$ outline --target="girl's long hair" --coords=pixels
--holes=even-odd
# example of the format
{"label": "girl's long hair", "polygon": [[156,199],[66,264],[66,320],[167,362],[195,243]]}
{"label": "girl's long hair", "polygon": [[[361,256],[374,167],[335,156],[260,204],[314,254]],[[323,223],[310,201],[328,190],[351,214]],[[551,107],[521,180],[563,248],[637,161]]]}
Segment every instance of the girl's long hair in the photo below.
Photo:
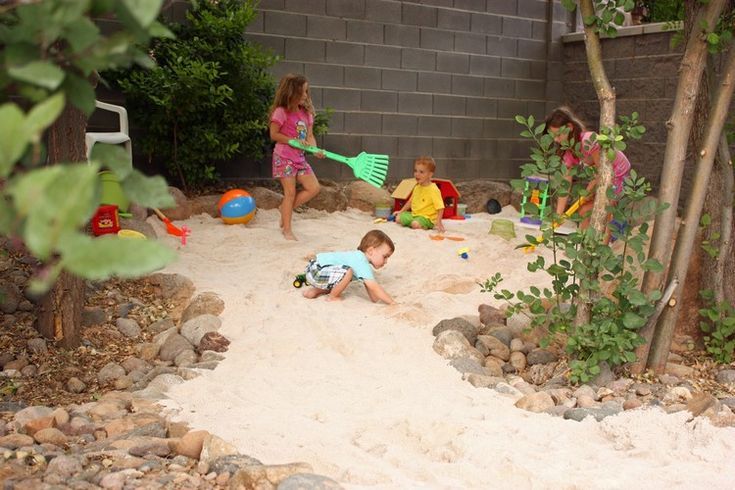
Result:
{"label": "girl's long hair", "polygon": [[[297,74],[286,74],[280,81],[270,111],[271,115],[276,108],[282,107],[289,112],[294,112],[298,110],[299,106],[299,98],[303,87],[308,81],[303,75]],[[313,104],[310,96],[307,92],[307,97],[302,107],[308,112],[313,115],[315,114]]]}
{"label": "girl's long hair", "polygon": [[548,131],[550,127],[556,127],[561,128],[566,127],[567,124],[571,124],[572,128],[568,137],[578,143],[581,141],[581,136],[585,129],[585,124],[567,107],[563,106],[555,109],[547,116],[545,123],[546,130]]}

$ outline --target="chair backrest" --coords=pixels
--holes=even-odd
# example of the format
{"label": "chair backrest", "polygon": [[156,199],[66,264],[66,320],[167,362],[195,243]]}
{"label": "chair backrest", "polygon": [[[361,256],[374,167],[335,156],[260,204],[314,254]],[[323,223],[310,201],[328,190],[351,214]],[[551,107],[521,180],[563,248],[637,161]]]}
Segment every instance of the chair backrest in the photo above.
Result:
{"label": "chair backrest", "polygon": [[95,106],[100,109],[109,111],[114,112],[118,114],[120,130],[119,131],[127,135],[129,134],[129,129],[127,113],[126,109],[124,107],[96,100],[95,102]]}

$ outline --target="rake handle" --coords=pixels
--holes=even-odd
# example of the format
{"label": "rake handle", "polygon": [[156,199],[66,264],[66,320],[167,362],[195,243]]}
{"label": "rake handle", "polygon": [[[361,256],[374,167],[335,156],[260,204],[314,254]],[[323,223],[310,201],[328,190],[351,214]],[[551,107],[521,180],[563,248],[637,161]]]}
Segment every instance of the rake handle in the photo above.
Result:
{"label": "rake handle", "polygon": [[350,165],[350,159],[344,156],[314,146],[302,144],[301,142],[295,139],[289,139],[289,145],[295,148],[300,149],[307,152],[312,154],[321,153],[325,155],[326,157],[339,162]]}

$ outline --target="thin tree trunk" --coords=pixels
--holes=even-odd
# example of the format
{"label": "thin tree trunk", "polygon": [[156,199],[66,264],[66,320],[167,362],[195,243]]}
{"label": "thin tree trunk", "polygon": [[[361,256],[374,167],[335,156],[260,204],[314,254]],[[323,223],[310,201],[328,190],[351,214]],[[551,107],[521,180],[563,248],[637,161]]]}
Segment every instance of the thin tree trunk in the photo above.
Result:
{"label": "thin tree trunk", "polygon": [[[615,103],[616,99],[615,92],[608,79],[602,60],[602,50],[598,34],[591,27],[585,26],[585,44],[588,64],[592,80],[600,105],[600,116],[599,125],[600,129],[613,127],[615,123]],[[603,236],[607,225],[607,189],[612,185],[612,164],[603,150],[600,154],[600,161],[596,172],[597,184],[595,191],[595,198],[590,221],[590,227],[596,231],[597,236]],[[590,319],[591,298],[588,290],[581,290],[575,321],[575,325],[579,326],[588,323]],[[584,18],[595,15],[592,0],[580,0],[579,4],[581,13]]]}
{"label": "thin tree trunk", "polygon": [[[722,182],[721,193],[708,193],[708,202],[716,203],[720,206],[719,227],[714,229],[719,231],[719,245],[717,257],[713,259],[714,265],[709,267],[709,255],[705,258],[703,270],[706,288],[714,290],[716,302],[728,302],[735,305],[735,291],[733,287],[735,280],[732,263],[728,268],[728,263],[733,262],[733,244],[732,239],[734,222],[733,221],[733,207],[735,199],[735,176],[733,172],[733,166],[726,136],[723,134],[720,139],[719,152],[719,169],[716,175]],[[710,201],[709,198],[718,198]],[[716,210],[712,209],[713,215]]]}
{"label": "thin tree trunk", "polygon": [[[57,341],[64,347],[75,347],[79,344],[80,338],[78,327],[81,322],[81,315],[84,303],[84,281],[66,272],[62,272],[53,287],[42,299],[39,305],[39,313],[36,323],[36,328],[42,336]],[[48,161],[50,165],[62,162],[79,162],[85,160],[85,134],[87,121],[86,117],[82,112],[71,105],[67,105],[59,118],[50,128],[47,134],[48,156]]]}
{"label": "thin tree trunk", "polygon": [[[713,29],[727,0],[712,0],[698,12],[689,35],[686,48],[680,67],[680,76],[671,117],[667,122],[668,135],[661,178],[660,179],[659,202],[668,203],[669,207],[656,218],[648,257],[660,262],[666,271],[670,259],[671,241],[674,233],[680,189],[685,162],[689,136],[692,126],[694,110],[707,57],[707,44],[701,34],[699,26],[704,22],[708,32]],[[635,351],[639,361],[633,370],[640,371],[643,365],[647,363],[649,347],[653,334],[652,328],[643,328],[640,333],[646,342]],[[642,289],[645,294],[661,289],[664,278],[664,272],[647,271],[644,275]]]}
{"label": "thin tree trunk", "polygon": [[[669,278],[679,280],[679,285],[674,293],[674,299],[680,296],[685,284],[691,255],[693,251],[714,161],[719,147],[722,133],[733,93],[735,74],[735,50],[730,50],[725,70],[712,107],[705,132],[704,145],[698,156],[694,184],[687,205],[685,218],[679,229],[669,274]],[[656,327],[648,360],[648,366],[658,373],[664,372],[674,330],[682,302],[677,300],[674,305],[665,310]]]}

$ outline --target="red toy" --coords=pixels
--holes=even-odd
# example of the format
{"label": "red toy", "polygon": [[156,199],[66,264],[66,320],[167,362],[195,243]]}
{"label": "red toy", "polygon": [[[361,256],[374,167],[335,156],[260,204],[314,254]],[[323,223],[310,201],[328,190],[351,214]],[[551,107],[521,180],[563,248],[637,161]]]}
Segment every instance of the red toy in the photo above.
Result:
{"label": "red toy", "polygon": [[100,205],[91,220],[92,231],[95,236],[98,236],[106,234],[115,234],[120,230],[120,226],[117,205]]}
{"label": "red toy", "polygon": [[[460,196],[459,192],[450,179],[432,179],[432,181],[439,189],[445,206],[442,219],[465,219],[458,215],[457,208]],[[417,184],[415,179],[405,179],[399,184],[391,195],[394,199],[394,211],[399,211],[410,198],[414,187]]]}

